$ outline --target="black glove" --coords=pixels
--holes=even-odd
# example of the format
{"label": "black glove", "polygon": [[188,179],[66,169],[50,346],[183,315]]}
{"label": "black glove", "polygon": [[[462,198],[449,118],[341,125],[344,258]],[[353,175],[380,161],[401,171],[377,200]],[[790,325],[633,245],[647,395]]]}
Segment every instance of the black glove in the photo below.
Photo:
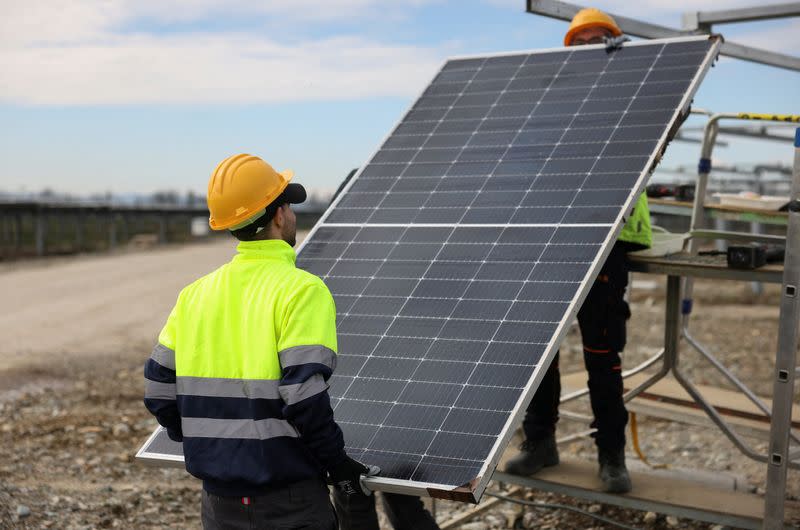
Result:
{"label": "black glove", "polygon": [[606,47],[606,51],[610,52],[621,48],[625,42],[630,41],[629,37],[622,35],[615,37],[604,37],[603,40]]}
{"label": "black glove", "polygon": [[379,473],[380,469],[376,466],[372,466],[368,467],[349,457],[344,457],[346,458],[329,470],[329,474],[331,481],[336,488],[347,496],[356,495],[368,495],[372,492],[363,488],[361,484],[361,475],[373,476]]}

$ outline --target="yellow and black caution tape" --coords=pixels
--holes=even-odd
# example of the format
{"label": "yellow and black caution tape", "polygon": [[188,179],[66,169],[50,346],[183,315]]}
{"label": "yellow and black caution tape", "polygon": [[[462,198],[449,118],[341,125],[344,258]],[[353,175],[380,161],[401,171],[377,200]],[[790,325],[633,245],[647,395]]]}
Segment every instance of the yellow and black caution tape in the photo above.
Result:
{"label": "yellow and black caution tape", "polygon": [[641,461],[652,469],[664,469],[669,468],[669,464],[654,464],[650,463],[642,451],[639,445],[638,434],[638,429],[636,415],[634,412],[630,412],[630,424],[632,444],[634,451]]}
{"label": "yellow and black caution tape", "polygon": [[739,113],[737,118],[748,120],[774,121],[781,122],[785,122],[800,123],[800,115],[780,114],[743,113]]}

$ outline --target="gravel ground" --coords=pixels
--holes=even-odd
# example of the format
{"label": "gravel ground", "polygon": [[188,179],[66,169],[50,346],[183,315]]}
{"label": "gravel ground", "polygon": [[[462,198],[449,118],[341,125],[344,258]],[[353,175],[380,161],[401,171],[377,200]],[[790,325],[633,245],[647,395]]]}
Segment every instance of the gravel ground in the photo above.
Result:
{"label": "gravel ground", "polygon": [[[11,367],[0,369],[0,528],[56,528],[63,529],[116,528],[199,528],[199,483],[182,470],[146,467],[132,461],[134,452],[156,425],[142,406],[141,366],[150,349],[142,350],[158,330],[145,334],[117,335],[116,348],[103,351],[60,350],[48,360],[46,351],[31,352],[30,362],[16,362]],[[770,395],[772,386],[771,361],[776,345],[778,287],[769,285],[762,296],[753,296],[745,284],[701,281],[696,288],[696,312],[691,330],[759,394]],[[763,492],[765,466],[741,457],[737,450],[714,429],[673,423],[640,416],[639,427],[641,447],[652,462],[668,462],[674,467],[725,472],[745,477],[752,488]],[[663,281],[641,275],[632,295],[632,309],[637,321],[631,327],[625,364],[632,367],[660,348],[663,331]],[[540,510],[503,503],[460,527],[467,530],[484,530],[506,528],[610,528],[614,527],[567,510]],[[575,500],[541,492],[527,492],[529,500],[566,504],[640,528],[712,528],[707,524]],[[694,355],[687,353],[681,361],[696,382],[726,387],[724,380]],[[562,350],[562,371],[583,370],[578,333],[572,330]],[[562,456],[594,460],[594,447],[586,438],[562,447]],[[446,520],[472,506],[440,501],[436,506],[438,520]],[[586,429],[584,424],[563,419],[559,425],[559,436]],[[800,493],[798,473],[790,473],[788,497],[796,499]],[[570,408],[586,413],[586,407],[580,403]],[[11,351],[18,360],[26,352]],[[58,266],[53,266],[52,273],[59,276]]]}

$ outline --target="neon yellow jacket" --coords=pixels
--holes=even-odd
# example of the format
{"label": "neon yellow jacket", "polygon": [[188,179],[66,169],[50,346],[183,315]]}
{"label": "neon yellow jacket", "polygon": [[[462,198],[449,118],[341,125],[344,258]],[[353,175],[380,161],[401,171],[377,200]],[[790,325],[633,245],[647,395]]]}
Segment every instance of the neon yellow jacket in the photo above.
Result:
{"label": "neon yellow jacket", "polygon": [[650,248],[652,244],[652,232],[647,197],[643,192],[639,197],[632,214],[631,214],[619,235],[618,240],[627,242],[633,244],[641,249]]}
{"label": "neon yellow jacket", "polygon": [[318,476],[344,458],[343,434],[333,419],[326,383],[336,366],[335,302],[321,279],[295,267],[295,251],[282,240],[241,242],[232,261],[183,289],[146,366],[146,404],[173,439],[182,439],[187,471],[204,481],[205,490],[220,495],[253,495],[267,487]]}

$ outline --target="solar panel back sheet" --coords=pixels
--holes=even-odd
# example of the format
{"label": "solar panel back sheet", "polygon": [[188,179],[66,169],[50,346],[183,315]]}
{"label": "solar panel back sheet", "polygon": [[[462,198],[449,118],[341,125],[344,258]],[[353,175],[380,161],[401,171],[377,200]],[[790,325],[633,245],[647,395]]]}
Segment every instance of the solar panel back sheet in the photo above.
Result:
{"label": "solar panel back sheet", "polygon": [[[351,180],[302,245],[296,265],[323,278],[337,302],[338,366],[329,386],[336,418],[343,429],[348,453],[355,459],[382,467],[382,475],[368,480],[373,489],[478,502],[499,459],[617,235],[646,182],[647,176],[717,53],[717,38],[694,37],[626,43],[620,50],[608,51],[600,45],[449,60],[368,162]],[[147,448],[169,446],[157,432],[138,454],[145,460],[177,460]]]}

